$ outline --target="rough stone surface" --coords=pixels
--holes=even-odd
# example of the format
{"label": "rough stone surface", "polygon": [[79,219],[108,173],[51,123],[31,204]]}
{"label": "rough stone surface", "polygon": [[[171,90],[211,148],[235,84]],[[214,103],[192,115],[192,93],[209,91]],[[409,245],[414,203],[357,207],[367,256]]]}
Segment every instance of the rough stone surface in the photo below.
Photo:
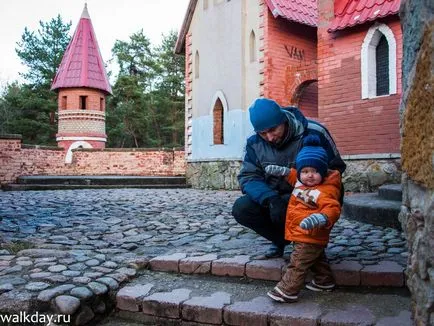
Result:
{"label": "rough stone surface", "polygon": [[187,289],[176,289],[170,292],[163,292],[155,293],[151,295],[144,298],[142,302],[142,310],[144,314],[154,315],[158,317],[177,318],[181,318],[181,304],[190,298],[191,290]]}
{"label": "rough stone surface", "polygon": [[269,317],[270,326],[290,325],[294,325],[313,326],[317,325],[321,314],[321,310],[320,310],[318,305],[314,303],[304,302],[299,302],[286,305],[278,305],[274,310],[270,312]]}
{"label": "rough stone surface", "polygon": [[343,310],[334,310],[321,317],[321,325],[327,326],[348,325],[373,325],[375,322],[375,318],[370,310],[365,307],[361,306],[353,306],[349,305]]}
{"label": "rough stone surface", "polygon": [[122,310],[133,311],[139,311],[141,308],[141,304],[140,299],[147,295],[154,285],[151,284],[147,284],[143,285],[128,286],[124,287],[117,292],[116,299],[117,308]]}
{"label": "rough stone surface", "polygon": [[37,298],[39,301],[46,302],[50,301],[50,300],[56,296],[63,294],[70,290],[74,288],[74,285],[70,284],[64,284],[51,289],[44,290],[40,292]]}
{"label": "rough stone surface", "polygon": [[151,259],[149,263],[152,270],[178,272],[179,270],[179,261],[187,256],[186,255],[185,253],[173,253],[175,254],[159,256],[152,259]]}
{"label": "rough stone surface", "polygon": [[80,300],[75,297],[66,295],[60,295],[55,298],[55,303],[56,307],[61,314],[70,315],[72,315],[77,311],[80,306]]}
{"label": "rough stone surface", "polygon": [[402,311],[399,315],[392,317],[384,317],[377,321],[376,326],[392,326],[390,325],[397,326],[409,326],[413,325],[413,322],[411,318],[411,314],[410,311]]}
{"label": "rough stone surface", "polygon": [[262,279],[280,281],[282,274],[282,269],[286,262],[282,259],[271,259],[269,260],[255,260],[250,262],[246,264],[246,276],[257,279]]}
{"label": "rough stone surface", "polygon": [[395,262],[383,261],[378,264],[364,267],[361,271],[361,285],[386,286],[393,286],[402,287],[404,284],[404,269]]}
{"label": "rough stone surface", "polygon": [[181,273],[192,274],[192,273],[199,274],[206,274],[211,272],[211,261],[216,260],[218,256],[215,254],[209,254],[207,255],[190,257],[186,258],[180,260],[179,265],[179,270]]}
{"label": "rough stone surface", "polygon": [[331,267],[337,285],[351,286],[355,286],[361,284],[360,271],[363,267],[363,266],[356,262],[352,261],[343,261],[338,264],[332,264]]}
{"label": "rough stone surface", "polygon": [[0,295],[0,311],[4,312],[13,313],[17,313],[30,310],[31,304],[32,294],[27,291],[20,291],[15,289],[4,293]]}
{"label": "rough stone surface", "polygon": [[212,268],[211,272],[213,275],[224,276],[245,276],[245,267],[246,263],[250,261],[250,256],[244,255],[239,255],[232,258],[223,258],[212,261]]}
{"label": "rough stone surface", "polygon": [[221,324],[223,320],[223,313],[222,311],[224,306],[230,303],[230,294],[223,292],[216,292],[206,297],[193,297],[182,304],[182,315],[183,319],[190,321],[215,324]]}
{"label": "rough stone surface", "polygon": [[70,294],[75,297],[82,299],[86,299],[85,300],[90,298],[93,296],[93,292],[86,287],[76,287],[70,291]]}
{"label": "rough stone surface", "polygon": [[225,307],[223,315],[224,317],[224,322],[229,325],[248,325],[263,326],[267,326],[268,314],[271,311],[275,308],[275,304],[273,304],[269,298],[263,297],[257,297],[249,301],[239,301]]}

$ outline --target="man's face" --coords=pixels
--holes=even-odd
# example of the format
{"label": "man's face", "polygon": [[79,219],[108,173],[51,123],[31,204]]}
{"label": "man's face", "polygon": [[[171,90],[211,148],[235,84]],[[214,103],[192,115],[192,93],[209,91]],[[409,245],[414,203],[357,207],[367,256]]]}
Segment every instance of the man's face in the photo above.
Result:
{"label": "man's face", "polygon": [[281,142],[283,141],[285,135],[286,129],[286,125],[287,124],[283,123],[275,127],[264,130],[258,133],[263,139],[272,144],[277,145]]}

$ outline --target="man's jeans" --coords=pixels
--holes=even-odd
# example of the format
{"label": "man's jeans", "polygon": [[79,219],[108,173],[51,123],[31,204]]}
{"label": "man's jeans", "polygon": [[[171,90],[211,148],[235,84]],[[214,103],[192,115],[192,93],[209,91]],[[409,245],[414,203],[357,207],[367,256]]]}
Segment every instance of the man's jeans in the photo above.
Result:
{"label": "man's jeans", "polygon": [[[274,224],[270,218],[269,209],[251,200],[248,195],[244,195],[236,200],[232,209],[232,214],[238,223],[251,229],[265,238],[271,241],[277,246],[282,247],[287,243],[284,239],[285,226],[286,206],[285,207],[285,211],[281,213],[282,219]],[[289,200],[289,196],[282,197],[288,202]]]}

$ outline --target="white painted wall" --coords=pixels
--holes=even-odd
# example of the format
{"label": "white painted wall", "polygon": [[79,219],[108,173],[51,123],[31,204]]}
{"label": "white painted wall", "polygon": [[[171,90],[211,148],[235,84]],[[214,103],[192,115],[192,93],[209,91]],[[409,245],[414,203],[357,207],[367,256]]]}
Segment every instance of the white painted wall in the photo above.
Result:
{"label": "white painted wall", "polygon": [[[259,16],[259,6],[258,1],[245,0],[225,1],[209,1],[207,9],[203,7],[204,1],[198,1],[190,26],[190,31],[192,35],[192,57],[194,62],[196,50],[199,54],[199,78],[194,78],[197,72],[193,71],[192,97],[192,150],[190,161],[242,159],[246,138],[254,131],[250,125],[247,109],[250,104],[259,94],[259,49],[260,45]],[[224,97],[227,107],[224,113],[224,144],[218,145],[213,145],[213,124],[212,109],[217,93]],[[257,62],[249,62],[249,38],[252,28],[256,34]],[[192,61],[192,66],[194,71],[196,65]]]}

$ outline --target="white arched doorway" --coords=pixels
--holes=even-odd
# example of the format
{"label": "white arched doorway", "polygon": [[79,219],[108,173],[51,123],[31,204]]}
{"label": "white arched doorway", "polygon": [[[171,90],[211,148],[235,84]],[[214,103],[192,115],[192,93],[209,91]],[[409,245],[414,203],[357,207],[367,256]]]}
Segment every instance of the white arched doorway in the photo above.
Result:
{"label": "white arched doorway", "polygon": [[65,157],[65,163],[72,163],[72,156],[73,158],[72,150],[78,148],[93,148],[92,145],[87,142],[83,141],[76,141],[69,146],[67,153]]}

